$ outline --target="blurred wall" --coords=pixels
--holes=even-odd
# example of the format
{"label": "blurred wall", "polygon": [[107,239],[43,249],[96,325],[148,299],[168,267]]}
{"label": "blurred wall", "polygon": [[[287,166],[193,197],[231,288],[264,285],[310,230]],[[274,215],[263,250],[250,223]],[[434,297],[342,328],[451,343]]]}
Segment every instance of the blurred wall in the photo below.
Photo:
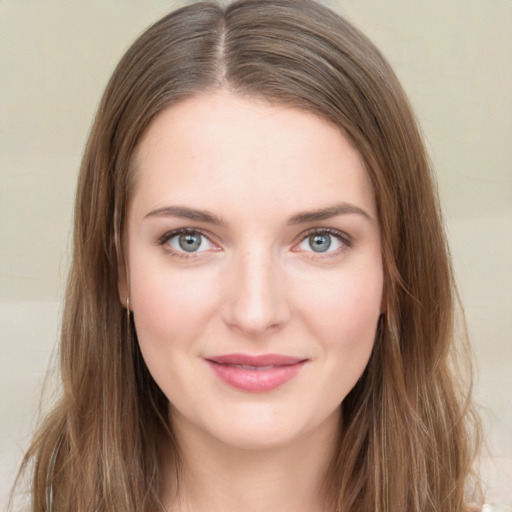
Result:
{"label": "blurred wall", "polygon": [[[68,261],[74,188],[79,162],[95,108],[112,69],[133,39],[149,24],[181,2],[143,0],[0,0],[0,327],[0,504],[35,423],[42,381],[58,334],[58,319]],[[437,172],[457,275],[480,368],[477,397],[482,406],[492,458],[485,463],[489,501],[512,501],[512,274],[512,2],[508,0],[385,0],[334,0],[327,2],[367,33],[389,58],[415,106]]]}

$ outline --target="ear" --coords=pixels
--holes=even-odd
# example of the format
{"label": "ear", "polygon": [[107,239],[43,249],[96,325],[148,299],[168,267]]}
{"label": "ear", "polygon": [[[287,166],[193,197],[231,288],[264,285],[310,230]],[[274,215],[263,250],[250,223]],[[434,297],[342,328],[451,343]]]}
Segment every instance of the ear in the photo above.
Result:
{"label": "ear", "polygon": [[119,298],[121,303],[124,307],[128,307],[128,288],[126,270],[125,265],[118,267],[119,271],[118,272],[118,288]]}
{"label": "ear", "polygon": [[387,302],[388,304],[387,295],[387,290],[388,288],[386,284],[386,279],[384,279],[384,283],[383,283],[381,299],[380,308],[380,313],[384,315],[387,311]]}
{"label": "ear", "polygon": [[120,247],[121,242],[114,241],[115,250],[117,258],[118,276],[118,289],[119,299],[123,307],[128,307],[129,288],[128,269],[125,256],[124,255],[123,247]]}
{"label": "ear", "polygon": [[384,293],[381,300],[380,308],[380,312],[381,314],[385,314],[387,311],[387,301]]}

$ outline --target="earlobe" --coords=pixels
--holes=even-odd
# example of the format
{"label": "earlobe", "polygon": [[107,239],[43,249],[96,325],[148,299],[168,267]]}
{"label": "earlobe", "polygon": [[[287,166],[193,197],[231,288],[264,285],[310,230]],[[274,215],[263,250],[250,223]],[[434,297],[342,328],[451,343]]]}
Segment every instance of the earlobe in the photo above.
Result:
{"label": "earlobe", "polygon": [[121,303],[124,307],[129,308],[129,298],[127,282],[127,277],[126,272],[124,267],[119,267],[118,283],[118,287],[119,299]]}
{"label": "earlobe", "polygon": [[129,308],[129,287],[128,268],[125,259],[123,255],[122,247],[120,247],[120,242],[114,240],[115,249],[117,257],[118,271],[118,289],[119,299],[123,307]]}
{"label": "earlobe", "polygon": [[385,282],[384,282],[382,291],[380,307],[380,311],[381,315],[385,314],[387,311],[387,287]]}
{"label": "earlobe", "polygon": [[381,300],[380,309],[380,311],[381,315],[386,313],[387,311],[387,302],[385,298],[385,297],[384,293]]}

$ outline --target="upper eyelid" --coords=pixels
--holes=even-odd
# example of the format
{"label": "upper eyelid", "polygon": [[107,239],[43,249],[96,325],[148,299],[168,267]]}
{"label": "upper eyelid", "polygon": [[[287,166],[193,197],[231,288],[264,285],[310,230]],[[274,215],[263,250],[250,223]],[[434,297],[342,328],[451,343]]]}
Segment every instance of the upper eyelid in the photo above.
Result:
{"label": "upper eyelid", "polygon": [[176,258],[188,261],[193,261],[205,256],[208,250],[204,251],[196,251],[190,252],[179,250],[171,246],[168,242],[175,237],[184,234],[199,234],[208,240],[208,242],[214,246],[218,247],[217,243],[213,241],[211,237],[201,229],[195,228],[188,228],[179,228],[168,231],[158,238],[155,244],[161,248],[164,252]]}
{"label": "upper eyelid", "polygon": [[331,228],[312,228],[305,231],[300,234],[297,238],[299,242],[303,240],[307,237],[313,234],[322,234],[326,233],[337,237],[341,239],[345,244],[350,245],[352,242],[352,237],[345,232],[337,229]]}
{"label": "upper eyelid", "polygon": [[166,232],[158,238],[157,243],[162,244],[170,239],[178,235],[186,233],[189,234],[199,234],[203,236],[208,239],[212,243],[217,243],[211,238],[215,238],[210,233],[204,230],[197,228],[179,228],[171,230]]}
{"label": "upper eyelid", "polygon": [[[331,228],[313,228],[301,234],[299,240],[295,242],[291,250],[297,253],[307,254],[307,258],[316,261],[332,261],[332,259],[340,256],[353,247],[353,238],[345,232]],[[308,237],[315,234],[327,234],[338,239],[340,246],[334,250],[323,252],[316,252],[312,250],[301,250],[299,247]]]}

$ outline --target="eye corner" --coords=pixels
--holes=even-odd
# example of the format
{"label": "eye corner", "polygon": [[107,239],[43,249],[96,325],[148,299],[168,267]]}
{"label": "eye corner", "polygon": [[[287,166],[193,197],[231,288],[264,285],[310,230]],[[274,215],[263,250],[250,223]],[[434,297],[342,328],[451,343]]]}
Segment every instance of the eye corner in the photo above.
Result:
{"label": "eye corner", "polygon": [[[165,253],[178,258],[191,260],[206,256],[208,253],[221,251],[222,249],[218,244],[213,241],[211,236],[200,229],[194,228],[181,228],[168,231],[158,238],[155,244],[161,247]],[[199,243],[195,243],[191,239],[189,247],[184,247],[182,237],[195,237],[199,238]]]}
{"label": "eye corner", "polygon": [[[308,254],[307,257],[315,259],[325,259],[338,256],[352,246],[352,238],[346,233],[330,228],[313,228],[301,234],[298,241],[293,246],[291,251],[295,253],[301,253]],[[325,250],[315,250],[311,244],[312,237],[323,237],[327,239],[328,244]]]}

